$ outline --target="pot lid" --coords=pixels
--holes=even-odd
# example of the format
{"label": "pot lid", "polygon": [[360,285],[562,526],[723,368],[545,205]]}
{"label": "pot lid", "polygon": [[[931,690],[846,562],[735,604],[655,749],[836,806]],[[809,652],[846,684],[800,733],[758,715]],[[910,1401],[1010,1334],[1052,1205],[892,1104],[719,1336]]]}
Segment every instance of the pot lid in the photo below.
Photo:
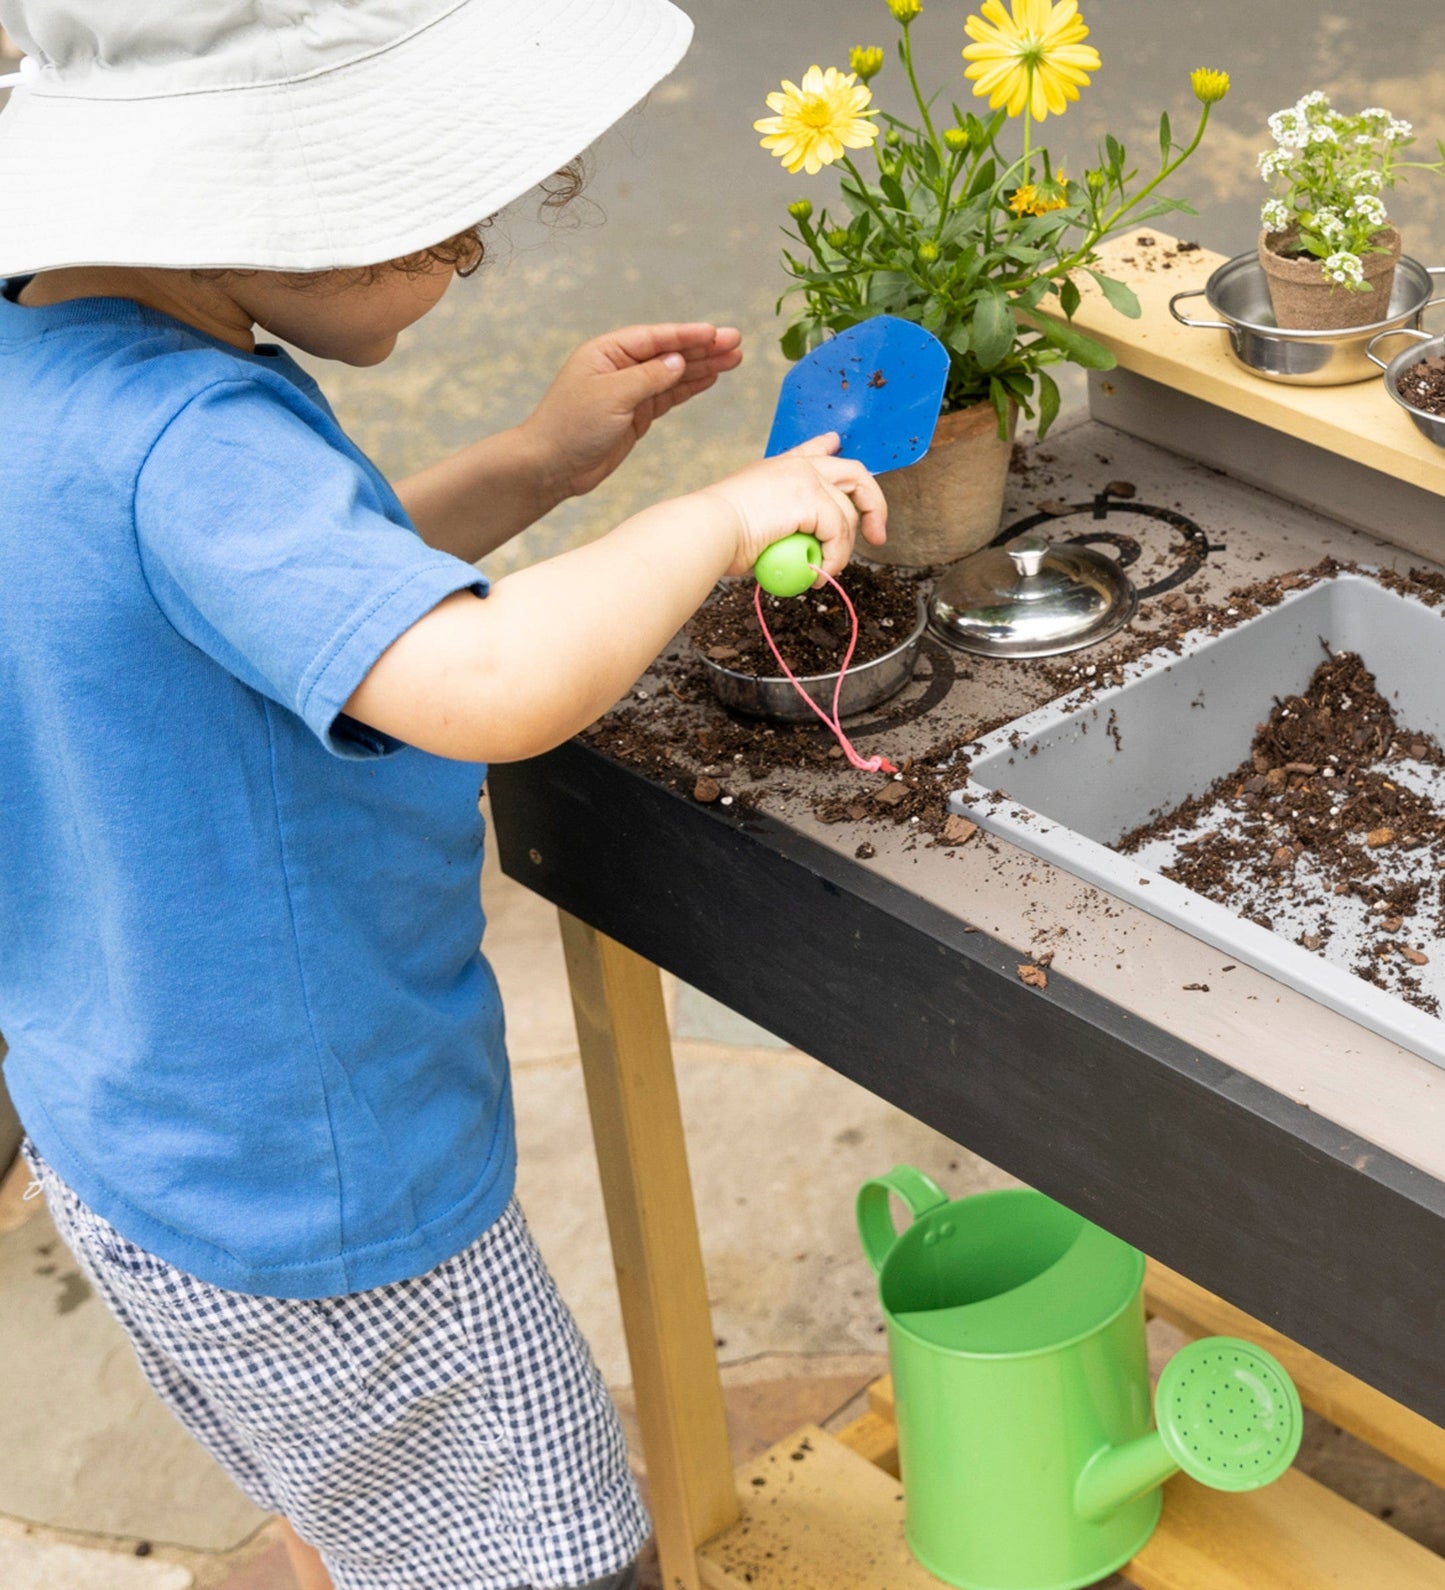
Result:
{"label": "pot lid", "polygon": [[1052,545],[1037,536],[1029,536],[1003,547],[989,547],[959,562],[941,578],[930,604],[930,627],[944,642],[966,652],[1003,657],[1039,657],[1080,649],[1105,639],[1129,622],[1137,605],[1134,589],[1116,561],[1090,547],[1067,544]]}

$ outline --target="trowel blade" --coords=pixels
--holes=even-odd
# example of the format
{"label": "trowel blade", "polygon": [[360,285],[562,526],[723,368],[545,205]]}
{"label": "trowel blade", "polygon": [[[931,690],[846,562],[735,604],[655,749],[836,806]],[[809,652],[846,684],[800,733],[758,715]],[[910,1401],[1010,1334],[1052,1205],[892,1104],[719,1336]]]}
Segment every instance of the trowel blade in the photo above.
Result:
{"label": "trowel blade", "polygon": [[793,367],[784,380],[766,450],[769,458],[829,430],[842,434],[841,456],[857,459],[875,475],[911,465],[924,455],[931,444],[948,377],[949,357],[940,340],[919,325],[882,314],[846,330],[813,351]]}

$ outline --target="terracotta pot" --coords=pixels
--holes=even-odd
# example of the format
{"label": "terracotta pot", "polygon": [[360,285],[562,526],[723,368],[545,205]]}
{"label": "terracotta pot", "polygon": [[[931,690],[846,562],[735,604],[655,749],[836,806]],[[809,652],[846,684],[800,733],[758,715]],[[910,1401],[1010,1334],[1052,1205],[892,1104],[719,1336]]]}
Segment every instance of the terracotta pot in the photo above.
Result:
{"label": "terracotta pot", "polygon": [[1007,439],[999,438],[997,414],[987,401],[941,416],[930,451],[916,464],[884,475],[880,481],[889,507],[888,538],[884,547],[867,547],[865,554],[872,561],[911,567],[923,567],[951,563],[987,544],[999,531],[1017,411],[1011,406]]}
{"label": "terracotta pot", "polygon": [[1277,250],[1290,248],[1294,234],[1288,231],[1260,233],[1259,258],[1267,279],[1277,324],[1282,329],[1309,330],[1342,330],[1376,323],[1388,318],[1396,267],[1401,253],[1401,236],[1393,226],[1375,235],[1374,241],[1385,251],[1362,255],[1365,278],[1371,289],[1365,292],[1351,291],[1324,278],[1321,261],[1312,257],[1290,259]]}

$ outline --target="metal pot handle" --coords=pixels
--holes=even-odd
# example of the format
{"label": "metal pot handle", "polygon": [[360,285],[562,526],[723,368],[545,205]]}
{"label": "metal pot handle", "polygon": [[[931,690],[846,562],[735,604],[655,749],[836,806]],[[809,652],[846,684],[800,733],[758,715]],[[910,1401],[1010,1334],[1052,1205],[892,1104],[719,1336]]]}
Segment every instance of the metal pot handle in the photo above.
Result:
{"label": "metal pot handle", "polygon": [[1193,319],[1179,312],[1176,306],[1185,299],[1205,296],[1207,289],[1196,289],[1177,293],[1170,298],[1169,305],[1170,314],[1181,324],[1194,329],[1219,329],[1232,332],[1233,327],[1224,321],[1207,321]]}
{"label": "metal pot handle", "polygon": [[[1432,278],[1438,278],[1445,277],[1445,265],[1436,267],[1426,267],[1426,273]],[[1445,296],[1432,299],[1425,304],[1420,312],[1422,315],[1429,309],[1445,303]]]}
{"label": "metal pot handle", "polygon": [[1406,336],[1418,342],[1435,340],[1433,334],[1423,330],[1407,327],[1400,327],[1383,331],[1372,337],[1366,347],[1366,356],[1382,371],[1388,370],[1390,361],[1380,358],[1374,351],[1375,345],[1388,338],[1398,336]]}

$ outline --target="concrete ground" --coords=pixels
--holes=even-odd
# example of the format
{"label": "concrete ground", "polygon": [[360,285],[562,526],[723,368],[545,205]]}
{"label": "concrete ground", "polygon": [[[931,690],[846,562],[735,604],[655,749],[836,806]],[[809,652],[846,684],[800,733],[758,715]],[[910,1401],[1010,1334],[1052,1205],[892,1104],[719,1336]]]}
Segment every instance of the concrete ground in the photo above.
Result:
{"label": "concrete ground", "polygon": [[[788,178],[757,146],[750,124],[779,78],[844,60],[848,46],[891,40],[884,0],[695,0],[698,40],[684,67],[597,150],[590,193],[562,227],[539,228],[520,214],[492,230],[493,263],[454,291],[383,370],[322,373],[345,424],[393,475],[524,416],[566,352],[586,335],[634,320],[709,317],[743,326],[751,358],[723,389],[669,418],[615,477],[586,501],[565,506],[494,560],[495,575],[602,531],[640,505],[704,484],[759,454],[783,364],[775,347],[778,225],[790,198],[825,196],[830,179]],[[857,1183],[901,1160],[917,1164],[957,1194],[998,1182],[998,1171],[684,988],[672,993],[679,1074],[733,1435],[742,1454],[810,1419],[840,1418],[882,1364],[880,1320],[850,1222]],[[118,1336],[54,1239],[43,1209],[22,1202],[23,1174],[0,1192],[0,1590],[292,1590],[272,1525],[254,1512],[151,1400]],[[1229,253],[1251,246],[1261,192],[1253,167],[1267,113],[1319,85],[1348,105],[1383,103],[1433,136],[1445,131],[1445,19],[1436,0],[1396,0],[1386,23],[1373,0],[1276,0],[1266,15],[1254,0],[1168,8],[1152,0],[1083,0],[1105,67],[1057,131],[1074,167],[1107,127],[1146,159],[1160,108],[1189,123],[1188,70],[1201,64],[1229,67],[1236,83],[1196,161],[1172,186],[1202,212],[1180,228]],[[489,942],[509,1005],[522,1155],[521,1192],[538,1237],[625,1408],[628,1380],[554,921],[542,903],[488,872]],[[1307,1447],[1310,1468],[1437,1547],[1445,1544],[1439,1495],[1317,1424]],[[964,0],[925,0],[918,38],[926,78],[958,81]],[[1396,204],[1412,254],[1434,264],[1445,245],[1445,182],[1421,179]],[[899,72],[891,64],[874,85],[884,106],[899,107]]]}

